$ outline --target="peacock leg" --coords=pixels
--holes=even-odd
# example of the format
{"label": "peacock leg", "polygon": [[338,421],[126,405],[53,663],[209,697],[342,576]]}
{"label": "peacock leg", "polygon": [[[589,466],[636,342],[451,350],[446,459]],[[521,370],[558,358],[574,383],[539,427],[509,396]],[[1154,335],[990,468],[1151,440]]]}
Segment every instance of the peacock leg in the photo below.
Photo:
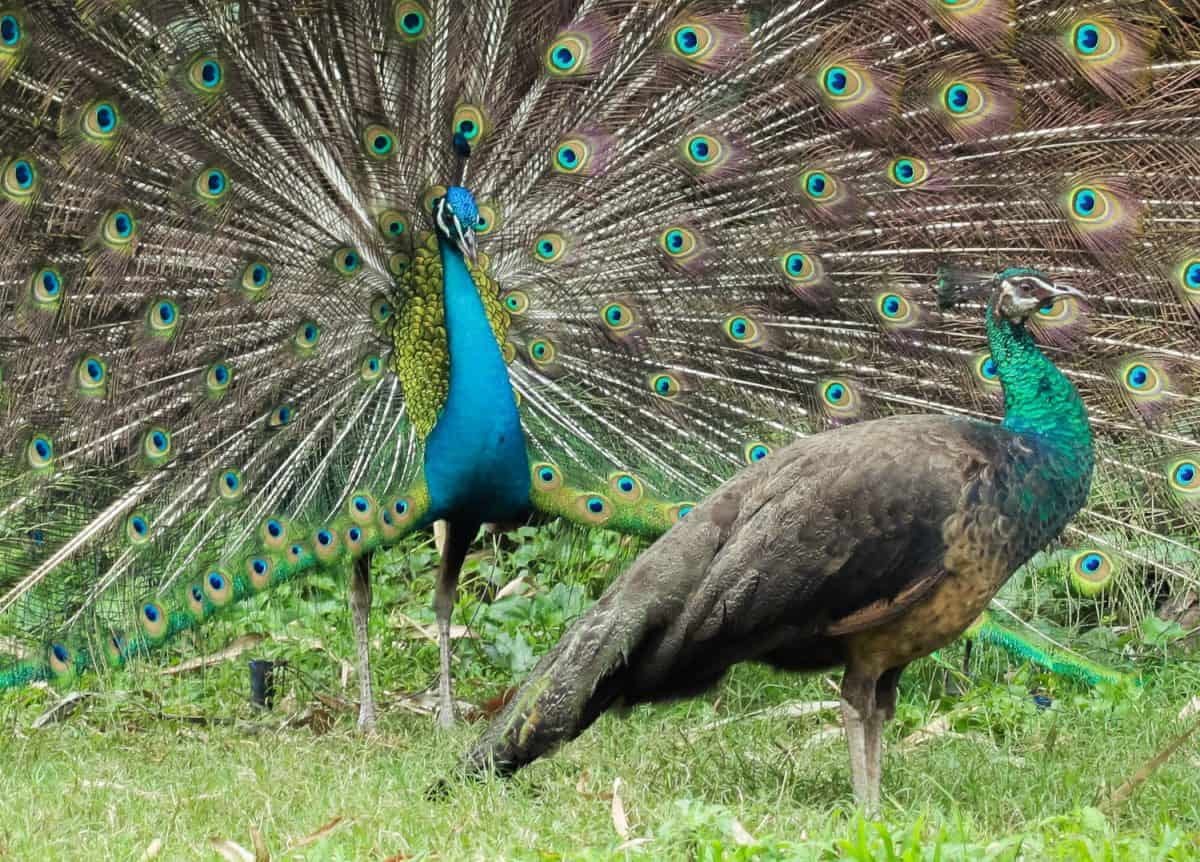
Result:
{"label": "peacock leg", "polygon": [[875,686],[873,709],[866,723],[866,761],[868,777],[868,797],[867,808],[873,812],[878,812],[881,796],[882,764],[882,739],[884,726],[895,714],[898,680],[904,668],[889,669],[880,677]]}
{"label": "peacock leg", "polygon": [[358,722],[359,730],[366,733],[374,732],[376,725],[376,713],[370,668],[369,615],[372,602],[372,590],[370,580],[370,568],[372,555],[368,553],[355,560],[350,585],[350,599],[358,663],[357,668],[360,690],[360,704]]}
{"label": "peacock leg", "polygon": [[850,759],[851,780],[856,802],[870,813],[874,811],[868,761],[868,728],[875,712],[875,679],[857,675],[848,667],[844,674],[841,689],[842,701],[841,705]]}
{"label": "peacock leg", "polygon": [[451,681],[451,650],[450,627],[452,613],[456,599],[458,578],[470,543],[479,526],[458,521],[447,521],[443,548],[434,604],[438,630],[440,661],[438,716],[439,724],[443,727],[452,727],[455,719]]}

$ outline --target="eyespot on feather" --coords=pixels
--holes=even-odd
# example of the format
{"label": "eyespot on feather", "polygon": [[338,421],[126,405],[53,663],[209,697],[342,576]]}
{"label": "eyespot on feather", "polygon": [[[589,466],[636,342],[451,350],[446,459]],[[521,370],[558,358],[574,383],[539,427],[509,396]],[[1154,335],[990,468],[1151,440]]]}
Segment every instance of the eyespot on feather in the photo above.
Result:
{"label": "eyespot on feather", "polygon": [[1110,555],[1098,549],[1085,549],[1074,554],[1070,557],[1068,572],[1069,583],[1073,591],[1085,597],[1095,597],[1106,591],[1113,583],[1116,573],[1114,562]]}
{"label": "eyespot on feather", "polygon": [[423,4],[414,0],[399,0],[394,4],[392,19],[394,23],[395,30],[404,42],[417,42],[427,38],[429,27],[429,12]]}

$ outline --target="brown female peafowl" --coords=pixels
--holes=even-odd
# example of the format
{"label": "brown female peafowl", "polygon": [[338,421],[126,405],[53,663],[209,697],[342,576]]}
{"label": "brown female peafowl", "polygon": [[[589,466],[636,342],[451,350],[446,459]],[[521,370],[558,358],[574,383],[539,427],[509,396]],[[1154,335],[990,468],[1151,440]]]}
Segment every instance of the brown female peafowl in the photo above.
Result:
{"label": "brown female peafowl", "polygon": [[1085,406],[1074,386],[1040,351],[1024,325],[1029,317],[1075,291],[1057,287],[1032,269],[1000,273],[986,314],[989,345],[1004,389],[1005,413],[1000,425],[957,417],[897,416],[861,423],[799,440],[728,481],[638,560],[540,663],[468,757],[472,768],[510,773],[585,730],[608,706],[681,697],[708,689],[737,661],[756,660],[789,670],[808,671],[843,665],[842,699],[855,796],[870,808],[879,802],[882,725],[894,712],[898,680],[907,664],[953,641],[974,621],[1013,572],[1061,531],[1087,498],[1094,465],[1093,440]]}
{"label": "brown female peafowl", "polygon": [[451,720],[449,627],[460,566],[480,523],[520,521],[532,512],[654,539],[739,468],[798,436],[902,411],[994,417],[1001,408],[995,362],[973,320],[939,312],[914,291],[944,262],[987,271],[1018,261],[1091,285],[1088,305],[1068,295],[1029,323],[1088,402],[1097,436],[1097,489],[1067,533],[1073,576],[1091,589],[1116,581],[1136,599],[1197,582],[1186,563],[1200,514],[1200,446],[1193,395],[1200,311],[1200,96],[1197,0],[957,0],[0,0],[0,528],[0,689],[126,663],[254,597],[323,567],[350,569],[364,727],[373,723],[367,632],[370,554],[440,519],[449,525],[434,604],[439,629],[442,720]]}

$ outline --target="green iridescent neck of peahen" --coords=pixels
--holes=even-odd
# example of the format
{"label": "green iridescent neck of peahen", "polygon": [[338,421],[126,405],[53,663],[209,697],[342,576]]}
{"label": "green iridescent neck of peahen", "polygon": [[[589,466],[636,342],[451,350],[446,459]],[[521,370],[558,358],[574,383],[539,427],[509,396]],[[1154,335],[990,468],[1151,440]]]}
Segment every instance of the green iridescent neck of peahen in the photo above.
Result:
{"label": "green iridescent neck of peahen", "polygon": [[1074,385],[1043,353],[1024,324],[1015,324],[996,315],[990,304],[987,313],[987,331],[991,355],[996,364],[1004,392],[1005,412],[1003,426],[1015,432],[1034,435],[1077,456],[1081,471],[1090,471],[1093,465],[1092,434],[1085,405]]}

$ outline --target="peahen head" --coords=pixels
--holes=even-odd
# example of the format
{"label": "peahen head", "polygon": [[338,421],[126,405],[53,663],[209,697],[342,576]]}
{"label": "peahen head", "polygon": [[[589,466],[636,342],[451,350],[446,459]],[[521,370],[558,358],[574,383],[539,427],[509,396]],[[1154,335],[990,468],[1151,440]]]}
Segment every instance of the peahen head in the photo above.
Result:
{"label": "peahen head", "polygon": [[473,196],[466,188],[459,186],[450,186],[444,196],[438,197],[433,204],[433,216],[435,227],[439,237],[456,249],[465,257],[475,263],[477,256],[475,232],[479,221],[479,213],[478,206]]}
{"label": "peahen head", "polygon": [[1062,296],[1082,298],[1082,294],[1068,285],[1056,284],[1040,271],[1027,268],[1010,268],[995,276],[995,286],[991,299],[990,306],[996,316],[1015,324],[1024,324],[1034,313],[1051,309]]}

